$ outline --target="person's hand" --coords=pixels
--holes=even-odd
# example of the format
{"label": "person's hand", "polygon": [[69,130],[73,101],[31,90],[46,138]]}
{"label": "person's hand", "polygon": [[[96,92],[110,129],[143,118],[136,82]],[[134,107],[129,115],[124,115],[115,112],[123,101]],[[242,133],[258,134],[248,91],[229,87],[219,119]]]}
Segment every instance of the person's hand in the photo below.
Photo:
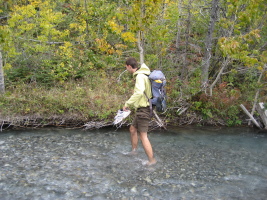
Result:
{"label": "person's hand", "polygon": [[125,106],[123,107],[123,111],[129,111],[129,108]]}

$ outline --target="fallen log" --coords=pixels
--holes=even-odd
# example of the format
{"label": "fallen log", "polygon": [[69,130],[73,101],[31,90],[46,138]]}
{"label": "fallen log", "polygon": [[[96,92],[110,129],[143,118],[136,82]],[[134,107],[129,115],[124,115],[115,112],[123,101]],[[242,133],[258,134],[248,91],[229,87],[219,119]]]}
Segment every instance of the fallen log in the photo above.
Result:
{"label": "fallen log", "polygon": [[260,129],[262,129],[262,127],[260,125],[255,119],[248,111],[242,103],[240,106],[243,110],[249,117],[254,124]]}
{"label": "fallen log", "polygon": [[262,103],[258,103],[256,107],[257,112],[258,112],[265,127],[263,128],[267,129],[267,118],[266,111],[264,107],[264,103],[260,102]]}

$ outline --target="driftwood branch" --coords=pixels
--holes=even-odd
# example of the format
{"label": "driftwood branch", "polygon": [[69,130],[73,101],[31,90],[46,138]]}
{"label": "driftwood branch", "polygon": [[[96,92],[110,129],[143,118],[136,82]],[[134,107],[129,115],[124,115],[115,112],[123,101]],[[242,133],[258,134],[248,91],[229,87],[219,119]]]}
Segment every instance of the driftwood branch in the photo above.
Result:
{"label": "driftwood branch", "polygon": [[112,123],[110,122],[95,122],[91,121],[93,122],[88,122],[82,127],[85,127],[85,130],[96,129],[100,129],[100,128],[112,125]]}
{"label": "driftwood branch", "polygon": [[[255,111],[258,100],[260,90],[258,88],[257,91],[255,95],[253,106],[251,113],[251,115],[253,115]],[[262,71],[258,79],[257,83],[260,84],[260,82],[262,78],[263,74],[265,71],[266,70],[262,70]],[[250,121],[249,124],[250,126]]]}
{"label": "driftwood branch", "polygon": [[267,117],[266,112],[264,106],[264,104],[262,103],[258,103],[256,107],[257,112],[258,112],[265,127],[263,128],[267,129]]}
{"label": "driftwood branch", "polygon": [[255,119],[249,112],[242,103],[240,106],[243,110],[249,117],[256,126],[260,129],[262,129],[262,127],[260,125]]}
{"label": "driftwood branch", "polygon": [[153,110],[153,113],[156,119],[156,121],[159,127],[162,127],[166,130],[167,129],[165,125],[164,126],[164,122],[160,119],[155,110]]}

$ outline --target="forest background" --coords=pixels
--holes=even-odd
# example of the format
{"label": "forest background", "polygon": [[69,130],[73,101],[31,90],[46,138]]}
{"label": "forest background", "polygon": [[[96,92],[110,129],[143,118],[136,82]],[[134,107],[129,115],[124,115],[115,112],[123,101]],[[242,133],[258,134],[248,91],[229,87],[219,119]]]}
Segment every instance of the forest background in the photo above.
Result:
{"label": "forest background", "polygon": [[240,107],[241,103],[255,116],[255,103],[266,102],[267,24],[267,2],[263,0],[103,0],[0,0],[0,122],[1,128],[12,125],[21,126],[37,126],[52,125],[81,126],[88,122],[102,122],[108,124],[112,121],[117,111],[132,94],[134,83],[129,73],[122,73],[125,69],[125,60],[129,57],[135,57],[148,65],[152,69],[160,69],[165,73],[167,80],[168,108],[166,112],[159,115],[167,124],[176,125],[194,124],[205,125],[224,125],[231,126],[247,124],[246,117]]}

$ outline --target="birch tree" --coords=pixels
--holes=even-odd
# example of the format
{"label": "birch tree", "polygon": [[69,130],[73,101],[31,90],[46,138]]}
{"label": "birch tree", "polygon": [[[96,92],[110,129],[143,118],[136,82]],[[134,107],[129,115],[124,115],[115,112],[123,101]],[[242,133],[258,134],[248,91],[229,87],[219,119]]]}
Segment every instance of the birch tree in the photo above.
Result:
{"label": "birch tree", "polygon": [[2,53],[0,50],[0,94],[4,94],[5,93],[5,89],[4,76],[3,64],[2,57]]}
{"label": "birch tree", "polygon": [[[159,44],[164,42],[158,38],[163,34],[162,29],[164,29],[159,22],[164,17],[167,6],[169,1],[163,0],[143,0],[139,1],[130,1],[120,6],[120,14],[114,17],[109,23],[111,26],[113,31],[118,35],[125,41],[127,38],[127,42],[132,42],[136,43],[135,49],[137,47],[140,59],[140,63],[143,63],[147,54],[148,48],[149,45],[154,44],[153,49],[159,49]],[[155,42],[157,39],[158,43]]]}
{"label": "birch tree", "polygon": [[133,16],[132,20],[133,20],[137,21],[132,24],[136,24],[130,28],[136,32],[137,36],[137,44],[139,51],[140,59],[140,63],[143,63],[145,59],[145,55],[146,49],[145,43],[148,39],[149,32],[152,33],[148,30],[152,29],[153,25],[156,25],[157,18],[159,14],[162,10],[162,6],[165,6],[165,0],[155,0],[157,1],[149,0],[140,0],[142,1],[137,1],[132,4],[133,12],[131,13]]}

